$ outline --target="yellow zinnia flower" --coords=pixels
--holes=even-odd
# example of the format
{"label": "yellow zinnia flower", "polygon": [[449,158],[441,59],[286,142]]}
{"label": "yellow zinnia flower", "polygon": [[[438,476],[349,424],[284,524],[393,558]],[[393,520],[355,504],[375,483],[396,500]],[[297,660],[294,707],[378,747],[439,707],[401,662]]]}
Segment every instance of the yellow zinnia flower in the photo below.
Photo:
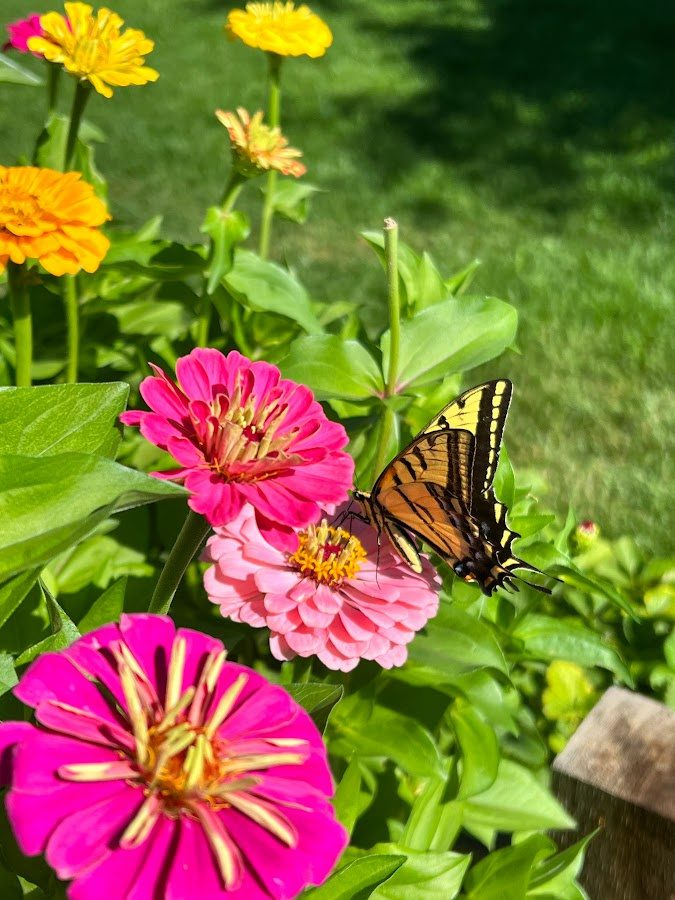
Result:
{"label": "yellow zinnia flower", "polygon": [[300,177],[306,172],[306,167],[297,159],[302,155],[300,150],[290,147],[278,127],[271,128],[262,122],[263,114],[260,110],[252,116],[244,109],[240,107],[236,113],[217,110],[215,115],[228,131],[231,143],[235,168],[244,176],[251,177],[270,170],[275,170],[285,175]]}
{"label": "yellow zinnia flower", "polygon": [[332,43],[333,37],[329,28],[323,20],[304,5],[295,8],[294,2],[273,2],[249,2],[244,10],[236,9],[229,12],[226,30],[231,39],[239,38],[248,46],[284,56],[298,56],[305,55],[315,58],[323,56]]}
{"label": "yellow zinnia flower", "polygon": [[43,34],[29,39],[28,46],[31,51],[42,54],[49,62],[62,63],[66,71],[90,82],[97,92],[106,97],[111,97],[113,92],[111,86],[141,85],[158,80],[159,72],[144,65],[144,57],[153,50],[154,42],[146,38],[142,30],[128,29],[122,33],[123,18],[106,8],[100,8],[94,17],[91,6],[80,2],[66,2],[65,7],[65,16],[52,11],[39,17]]}
{"label": "yellow zinnia flower", "polygon": [[37,260],[52,275],[75,274],[82,269],[88,272],[94,272],[107,252],[110,242],[97,228],[110,217],[104,204],[94,193],[92,186],[81,180],[81,173],[71,172],[66,174],[50,169],[30,166],[10,167],[0,166],[0,272],[9,260],[20,265],[29,259]]}

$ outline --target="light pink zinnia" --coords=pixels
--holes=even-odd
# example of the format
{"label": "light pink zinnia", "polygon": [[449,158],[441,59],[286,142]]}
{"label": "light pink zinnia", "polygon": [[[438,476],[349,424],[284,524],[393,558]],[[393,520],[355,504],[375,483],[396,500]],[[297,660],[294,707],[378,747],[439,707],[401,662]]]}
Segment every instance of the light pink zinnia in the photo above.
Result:
{"label": "light pink zinnia", "polygon": [[43,654],[27,671],[14,693],[36,711],[37,726],[12,721],[0,725],[3,771],[10,774],[11,788],[6,798],[8,815],[20,848],[26,855],[44,854],[60,879],[71,880],[67,895],[74,900],[188,900],[194,898],[257,900],[291,900],[307,886],[323,883],[347,842],[347,835],[335,818],[328,798],[334,791],[322,738],[310,718],[285,691],[248,668],[226,661],[222,643],[199,632],[175,628],[170,618],[132,614],[88,634],[63,652]]}
{"label": "light pink zinnia", "polygon": [[204,585],[211,601],[219,605],[222,615],[255,627],[267,627],[271,630],[270,647],[273,655],[279,660],[316,655],[330,669],[351,671],[361,659],[374,660],[385,668],[402,665],[407,657],[407,644],[437,611],[439,578],[429,561],[423,558],[423,573],[415,574],[385,540],[378,549],[376,530],[355,519],[350,530],[332,527],[325,522],[298,532],[291,552],[270,535],[268,540],[261,534],[252,511],[248,506],[227,526],[215,529],[216,534],[208,540],[203,558],[215,564],[204,573]]}
{"label": "light pink zinnia", "polygon": [[126,425],[139,425],[142,434],[151,442],[170,453],[181,465],[176,471],[152,473],[158,477],[182,481],[192,494],[188,504],[195,512],[203,514],[213,526],[224,525],[236,517],[246,501],[256,508],[261,526],[279,525],[291,528],[303,527],[318,518],[321,509],[329,509],[345,500],[353,478],[353,460],[342,449],[349,442],[343,426],[329,420],[307,387],[282,378],[277,367],[262,361],[253,362],[234,350],[226,356],[214,349],[196,349],[176,362],[176,384],[154,365],[155,377],[148,377],[140,384],[141,395],[152,411],[128,411],[120,417]]}
{"label": "light pink zinnia", "polygon": [[40,22],[40,16],[36,14],[30,14],[29,16],[6,25],[6,29],[9,35],[9,39],[2,49],[5,50],[12,48],[22,53],[31,53],[35,56],[41,58],[42,54],[29,50],[28,45],[29,38],[34,37],[41,37],[43,32]]}

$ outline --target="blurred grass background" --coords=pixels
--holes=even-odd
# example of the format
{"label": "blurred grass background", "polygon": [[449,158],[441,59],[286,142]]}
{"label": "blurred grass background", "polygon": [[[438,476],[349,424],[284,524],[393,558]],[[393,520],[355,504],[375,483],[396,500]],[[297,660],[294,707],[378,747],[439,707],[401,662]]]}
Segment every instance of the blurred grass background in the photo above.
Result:
{"label": "blurred grass background", "polygon": [[[321,187],[307,226],[278,225],[275,254],[294,266],[315,297],[328,301],[346,299],[370,306],[383,301],[383,278],[376,260],[357,235],[361,229],[378,227],[386,214],[399,219],[402,239],[418,250],[428,249],[446,275],[476,257],[484,260],[474,287],[512,302],[520,311],[519,355],[512,354],[476,373],[475,381],[498,374],[512,377],[517,389],[506,441],[517,466],[540,468],[550,485],[549,503],[563,513],[570,502],[580,516],[597,519],[608,536],[631,533],[648,549],[668,550],[675,524],[669,472],[675,416],[672,388],[672,314],[675,291],[673,216],[675,111],[672,74],[675,6],[670,0],[653,0],[647,13],[632,0],[569,0],[556,4],[517,0],[326,0],[310,4],[333,28],[336,42],[322,61],[289,60],[284,69],[283,130],[304,152],[310,180]],[[109,137],[96,156],[110,186],[110,203],[116,223],[135,225],[161,212],[167,236],[196,239],[205,208],[219,196],[227,168],[226,134],[212,114],[217,107],[262,106],[265,56],[224,38],[222,24],[232,4],[210,0],[114,0],[115,10],[157,42],[148,63],[162,73],[156,85],[118,89],[111,101],[94,96],[86,113]],[[42,91],[0,84],[0,163],[11,164],[30,149],[45,112]],[[56,7],[48,3],[2,0],[4,21]]]}

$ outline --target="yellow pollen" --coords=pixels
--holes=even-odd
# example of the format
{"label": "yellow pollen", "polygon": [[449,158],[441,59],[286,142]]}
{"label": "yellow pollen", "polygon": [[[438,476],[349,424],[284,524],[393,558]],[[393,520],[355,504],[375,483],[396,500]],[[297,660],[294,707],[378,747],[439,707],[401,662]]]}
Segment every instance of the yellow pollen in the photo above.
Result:
{"label": "yellow pollen", "polygon": [[320,584],[326,584],[331,587],[355,576],[359,570],[362,562],[368,556],[359,539],[340,528],[329,527],[325,519],[317,526],[313,525],[299,534],[299,547],[288,559],[288,563],[306,577],[310,577]]}

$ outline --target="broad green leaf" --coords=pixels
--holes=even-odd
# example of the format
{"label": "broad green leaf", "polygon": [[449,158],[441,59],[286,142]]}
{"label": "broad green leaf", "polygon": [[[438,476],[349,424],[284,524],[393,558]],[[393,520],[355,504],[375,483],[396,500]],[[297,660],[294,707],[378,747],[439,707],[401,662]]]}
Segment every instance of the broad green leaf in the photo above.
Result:
{"label": "broad green leaf", "polygon": [[180,487],[124,467],[105,458],[81,453],[64,453],[53,456],[29,457],[14,455],[0,455],[0,521],[4,522],[0,536],[0,582],[17,573],[44,563],[83,538],[114,512],[166,498],[186,497],[186,492]]}
{"label": "broad green leaf", "polygon": [[465,883],[466,900],[524,900],[530,878],[531,871],[537,859],[550,853],[551,842],[542,835],[535,835],[520,843],[492,852],[469,871]]}
{"label": "broad green leaf", "polygon": [[584,669],[575,663],[562,660],[556,660],[548,666],[546,674],[547,687],[542,694],[542,710],[546,718],[554,721],[561,720],[574,725],[578,724],[592,708],[597,697],[595,690]]}
{"label": "broad green leaf", "polygon": [[28,68],[22,65],[10,56],[0,52],[0,83],[9,83],[17,85],[30,86],[40,86],[44,85],[44,79],[33,72]]}
{"label": "broad green leaf", "polygon": [[26,650],[17,658],[15,665],[19,666],[27,664],[43,653],[59,651],[68,646],[80,637],[80,632],[65,612],[42,584],[42,590],[51,623],[52,634]]}
{"label": "broad green leaf", "polygon": [[460,694],[494,726],[502,729],[507,732],[515,733],[517,729],[513,716],[507,705],[507,699],[504,688],[493,671],[486,669],[477,669],[446,678],[445,683],[439,688],[452,696]]}
{"label": "broad green leaf", "polygon": [[211,242],[207,272],[207,292],[210,296],[215,290],[223,277],[231,271],[234,261],[235,248],[248,237],[250,230],[248,219],[244,213],[237,210],[227,212],[217,205],[207,208],[206,216],[200,231],[210,236]]}
{"label": "broad green leaf", "polygon": [[161,335],[171,339],[184,336],[195,318],[184,304],[176,301],[154,299],[106,305],[106,312],[116,317],[121,334],[140,335]]}
{"label": "broad green leaf", "polygon": [[564,850],[542,861],[531,874],[527,895],[529,897],[565,897],[567,889],[574,886],[574,879],[580,874],[583,863],[586,847],[599,831],[597,829]]}
{"label": "broad green leaf", "polygon": [[472,282],[477,271],[481,264],[480,259],[475,259],[461,270],[457,272],[445,281],[445,287],[448,293],[457,296],[464,294]]}
{"label": "broad green leaf", "polygon": [[[517,312],[511,305],[495,298],[470,297],[462,298],[453,297],[443,302],[436,304],[415,315],[411,320],[401,322],[401,331],[397,390],[401,391],[410,386],[418,388],[432,383],[455,373],[469,370],[499,355],[513,343],[517,327]],[[383,370],[389,371],[390,335],[388,331],[382,336]]]}
{"label": "broad green leaf", "polygon": [[637,610],[630,600],[622,595],[613,585],[606,580],[596,577],[584,575],[571,565],[555,565],[548,567],[550,573],[558,578],[563,582],[587,594],[599,594],[607,599],[614,605],[633,618],[637,618]]}
{"label": "broad green leaf", "polygon": [[5,651],[0,651],[0,695],[4,695],[8,691],[12,689],[18,682],[18,678],[15,669],[14,660],[11,654]]}
{"label": "broad green leaf", "polygon": [[378,365],[366,349],[358,341],[344,341],[336,335],[308,335],[293,342],[288,354],[279,364],[284,376],[309,386],[318,399],[342,398],[352,400],[362,400],[380,394],[383,390],[382,376]]}
{"label": "broad green leaf", "polygon": [[513,636],[523,643],[522,654],[526,658],[550,661],[560,659],[574,662],[587,667],[600,666],[614,673],[627,684],[632,684],[632,678],[624,662],[617,651],[607,643],[602,634],[591,629],[576,619],[565,619],[530,613],[520,619],[513,632]]}
{"label": "broad green leaf", "polygon": [[296,280],[292,274],[274,263],[264,260],[252,252],[240,249],[236,255],[233,268],[223,279],[223,283],[232,296],[249,309],[281,314],[295,321],[309,333],[319,333],[323,330],[312,310],[309,298],[303,286]]}
{"label": "broad green leaf", "polygon": [[322,192],[322,189],[310,183],[293,178],[282,178],[277,180],[274,191],[273,206],[275,212],[285,218],[302,225],[307,219],[309,211],[311,197],[316,193]]}
{"label": "broad green leaf", "polygon": [[[460,890],[465,873],[471,860],[470,855],[451,852],[422,852],[401,848],[408,858],[386,881],[378,886],[370,895],[371,900],[451,900],[457,896]],[[392,844],[377,849],[390,849],[393,853],[400,848]]]}
{"label": "broad green leaf", "polygon": [[29,568],[6,581],[0,588],[0,627],[2,627],[26,597],[38,578],[40,570],[39,568]]}
{"label": "broad green leaf", "polygon": [[456,702],[451,712],[451,720],[454,727],[462,758],[462,769],[457,799],[464,799],[483,792],[493,784],[497,776],[500,757],[500,753],[496,735],[493,729],[474,708],[465,702]]}
{"label": "broad green leaf", "polygon": [[125,409],[129,389],[127,384],[113,382],[104,384],[70,384],[20,388],[0,388],[0,454],[19,454],[29,456],[50,456],[71,451],[114,457],[120,438],[119,414]]}
{"label": "broad green leaf", "polygon": [[502,445],[497,470],[494,477],[493,486],[497,498],[508,507],[512,507],[514,503],[515,485],[515,477],[513,468],[505,445]]}
{"label": "broad green leaf", "polygon": [[344,690],[343,685],[336,685],[306,682],[284,685],[285,690],[289,692],[296,702],[304,708],[311,716],[320,730],[324,729],[331,713],[342,697]]}
{"label": "broad green leaf", "polygon": [[358,819],[368,806],[371,799],[371,794],[361,790],[362,780],[360,765],[358,757],[354,756],[348,765],[340,781],[337,786],[333,801],[336,816],[350,834],[351,834]]}
{"label": "broad green leaf", "polygon": [[103,589],[107,588],[111,581],[123,576],[146,577],[152,575],[155,569],[147,563],[144,554],[133,548],[120,543],[110,534],[95,534],[60,556],[50,564],[49,571],[54,580],[54,584],[57,594],[74,593],[81,590],[90,584]]}
{"label": "broad green leaf", "polygon": [[124,576],[112,584],[92,605],[78,624],[79,633],[84,634],[110,622],[117,621],[123,611],[127,581],[128,577]]}
{"label": "broad green leaf", "polygon": [[392,670],[392,675],[413,684],[437,685],[449,682],[459,674],[468,670],[490,667],[507,674],[509,669],[498,641],[488,624],[470,615],[458,606],[442,601],[437,616],[428,623],[425,631],[419,634],[409,648],[408,662],[403,668]]}
{"label": "broad green leaf", "polygon": [[396,854],[390,854],[384,855],[376,854],[361,857],[349,863],[331,876],[324,884],[319,887],[307,892],[306,896],[312,900],[352,900],[370,888],[374,888],[383,882],[405,862],[407,856]]}
{"label": "broad green leaf", "polygon": [[469,829],[473,826],[508,832],[542,829],[564,829],[574,827],[574,822],[550,791],[543,787],[529,770],[509,760],[501,759],[496,780],[486,791],[465,801],[465,824]]}
{"label": "broad green leaf", "polygon": [[336,709],[331,719],[331,727],[339,734],[350,750],[364,757],[385,757],[393,760],[406,771],[413,775],[443,777],[442,760],[438,749],[430,733],[414,719],[379,705],[373,706],[368,715],[358,706],[359,700],[353,696],[346,698]]}

